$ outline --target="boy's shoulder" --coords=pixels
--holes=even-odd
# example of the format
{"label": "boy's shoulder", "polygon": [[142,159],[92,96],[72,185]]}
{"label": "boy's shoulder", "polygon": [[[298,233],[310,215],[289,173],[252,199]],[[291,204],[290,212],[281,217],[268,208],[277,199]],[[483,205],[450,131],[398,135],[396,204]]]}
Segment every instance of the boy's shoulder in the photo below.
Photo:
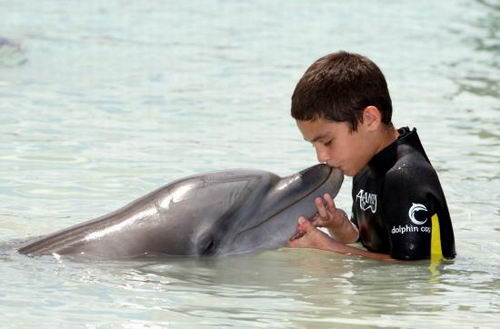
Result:
{"label": "boy's shoulder", "polygon": [[401,136],[396,142],[396,146],[393,165],[387,170],[386,178],[395,178],[402,177],[411,178],[419,180],[425,176],[438,176],[426,153],[415,128],[412,130],[406,127],[403,128],[399,129]]}
{"label": "boy's shoulder", "polygon": [[413,193],[417,190],[421,192],[436,192],[440,194],[442,190],[437,173],[428,158],[418,136],[416,129],[411,130],[406,127],[398,130],[401,136],[392,144],[374,156],[366,167],[353,178],[353,190],[365,189],[370,186],[373,189],[382,189],[384,195],[392,198],[406,194]]}
{"label": "boy's shoulder", "polygon": [[389,186],[392,184],[416,184],[418,185],[430,182],[435,182],[438,178],[436,170],[421,153],[413,152],[404,155],[397,160],[391,168],[385,173],[385,181]]}
{"label": "boy's shoulder", "polygon": [[408,141],[398,144],[398,155],[393,165],[389,168],[385,174],[385,190],[392,194],[396,191],[400,193],[408,193],[411,191],[419,190],[420,192],[432,194],[441,194],[442,190],[437,173],[429,160],[417,135],[415,129],[409,137],[408,135]]}

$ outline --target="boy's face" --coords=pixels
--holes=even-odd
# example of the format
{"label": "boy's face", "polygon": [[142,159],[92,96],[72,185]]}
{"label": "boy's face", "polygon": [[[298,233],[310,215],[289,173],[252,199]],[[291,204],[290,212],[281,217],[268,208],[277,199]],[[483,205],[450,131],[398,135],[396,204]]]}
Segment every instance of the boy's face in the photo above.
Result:
{"label": "boy's face", "polygon": [[316,151],[318,161],[325,163],[332,167],[342,170],[345,175],[350,176],[356,175],[366,165],[376,152],[376,148],[373,144],[373,137],[369,128],[362,122],[358,123],[357,131],[350,131],[350,125],[346,122],[340,122],[332,121],[321,118],[311,121],[303,121],[297,120],[297,125],[305,140],[312,143]]}

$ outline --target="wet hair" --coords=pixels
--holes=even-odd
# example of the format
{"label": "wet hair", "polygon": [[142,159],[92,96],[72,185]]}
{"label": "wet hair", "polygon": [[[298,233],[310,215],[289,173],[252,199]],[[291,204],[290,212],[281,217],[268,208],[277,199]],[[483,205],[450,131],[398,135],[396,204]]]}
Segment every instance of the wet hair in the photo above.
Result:
{"label": "wet hair", "polygon": [[391,125],[392,109],[392,104],[385,78],[382,72],[375,63],[363,56],[358,54],[339,51],[325,56],[315,61],[307,70],[297,84],[292,97],[291,116],[297,120],[304,121],[309,121],[321,118],[339,122],[348,122],[352,131],[356,131],[358,122],[362,122],[363,110],[368,106],[374,106],[378,108],[381,114],[381,122],[387,125]]}

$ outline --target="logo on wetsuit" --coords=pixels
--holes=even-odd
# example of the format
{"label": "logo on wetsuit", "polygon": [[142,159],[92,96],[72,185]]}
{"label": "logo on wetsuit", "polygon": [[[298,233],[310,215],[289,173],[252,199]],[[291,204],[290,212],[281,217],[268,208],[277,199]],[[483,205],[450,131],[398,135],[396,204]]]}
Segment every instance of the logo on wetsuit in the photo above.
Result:
{"label": "logo on wetsuit", "polygon": [[[408,212],[408,216],[412,223],[419,226],[407,225],[403,226],[399,225],[399,227],[393,226],[391,232],[393,234],[399,233],[400,234],[404,234],[408,232],[421,232],[430,233],[430,227],[426,226],[421,226],[427,222],[428,218],[427,214],[428,210],[425,205],[421,204],[413,203]],[[424,212],[423,216],[421,215],[417,217],[417,213]]]}
{"label": "logo on wetsuit", "polygon": [[363,211],[365,211],[369,209],[374,213],[376,212],[377,208],[377,194],[366,192],[362,189],[361,188],[356,196],[356,201],[359,197],[360,207]]}
{"label": "logo on wetsuit", "polygon": [[409,210],[408,215],[410,219],[414,224],[419,225],[424,225],[428,218],[427,219],[427,215],[424,220],[419,220],[415,217],[416,213],[420,211],[424,211],[427,213],[428,210],[427,209],[423,204],[420,204],[412,203],[412,205]]}

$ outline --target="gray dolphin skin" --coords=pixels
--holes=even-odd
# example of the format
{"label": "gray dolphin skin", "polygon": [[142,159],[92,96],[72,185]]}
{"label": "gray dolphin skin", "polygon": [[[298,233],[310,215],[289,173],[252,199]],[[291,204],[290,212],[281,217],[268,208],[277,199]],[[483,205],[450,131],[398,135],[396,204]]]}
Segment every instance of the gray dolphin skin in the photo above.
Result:
{"label": "gray dolphin skin", "polygon": [[254,170],[236,170],[215,172],[187,177],[168,184],[148,194],[109,214],[39,238],[26,244],[17,250],[21,253],[33,256],[44,255],[69,255],[105,259],[115,259],[139,257],[151,255],[217,256],[246,253],[262,250],[283,247],[296,232],[297,218],[303,216],[310,219],[317,211],[313,199],[328,192],[335,198],[343,181],[343,172],[323,164],[319,164],[287,177],[282,178],[270,172]]}

